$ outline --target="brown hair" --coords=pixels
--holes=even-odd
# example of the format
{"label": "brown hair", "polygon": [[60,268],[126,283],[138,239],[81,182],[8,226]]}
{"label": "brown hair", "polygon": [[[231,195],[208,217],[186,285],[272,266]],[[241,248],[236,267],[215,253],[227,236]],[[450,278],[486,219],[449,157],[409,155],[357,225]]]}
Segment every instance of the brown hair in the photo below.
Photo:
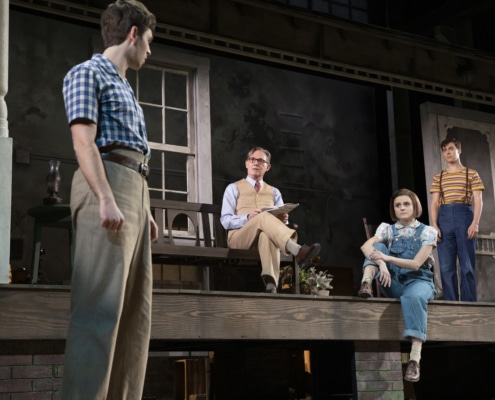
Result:
{"label": "brown hair", "polygon": [[460,149],[461,147],[461,142],[459,141],[454,137],[446,137],[440,144],[440,148],[443,150],[449,143],[453,143],[457,149]]}
{"label": "brown hair", "polygon": [[392,196],[390,202],[390,214],[392,221],[396,222],[398,219],[396,215],[395,210],[394,203],[396,198],[402,196],[408,196],[411,200],[413,205],[414,213],[415,218],[419,218],[422,213],[422,207],[419,199],[417,195],[412,191],[406,188],[402,188],[395,191]]}
{"label": "brown hair", "polygon": [[266,156],[267,158],[267,162],[270,163],[271,161],[271,153],[267,150],[261,147],[253,147],[248,153],[246,159],[250,157],[251,157],[254,152],[259,151],[263,152]]}
{"label": "brown hair", "polygon": [[149,28],[153,33],[156,25],[156,17],[148,10],[144,4],[136,0],[118,0],[108,5],[101,17],[101,32],[105,48],[112,46],[121,44],[126,39],[127,35],[133,26],[137,27],[138,33],[141,37]]}

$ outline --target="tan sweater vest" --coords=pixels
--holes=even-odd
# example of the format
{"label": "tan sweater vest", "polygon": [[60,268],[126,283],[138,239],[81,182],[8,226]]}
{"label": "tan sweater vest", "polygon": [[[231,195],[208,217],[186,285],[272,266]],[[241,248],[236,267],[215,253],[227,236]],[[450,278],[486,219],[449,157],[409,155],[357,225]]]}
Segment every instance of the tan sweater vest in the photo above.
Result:
{"label": "tan sweater vest", "polygon": [[273,206],[274,204],[274,192],[273,187],[264,182],[259,192],[257,194],[255,189],[245,178],[236,182],[239,194],[238,195],[236,207],[236,215],[243,215],[247,214],[254,209]]}

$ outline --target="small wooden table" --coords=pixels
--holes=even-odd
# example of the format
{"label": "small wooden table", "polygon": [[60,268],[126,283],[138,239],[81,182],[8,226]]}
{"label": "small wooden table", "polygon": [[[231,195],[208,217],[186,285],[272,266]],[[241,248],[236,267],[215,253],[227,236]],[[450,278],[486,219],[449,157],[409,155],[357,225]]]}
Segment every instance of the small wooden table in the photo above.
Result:
{"label": "small wooden table", "polygon": [[33,250],[32,257],[32,272],[31,283],[37,283],[38,278],[40,257],[42,229],[45,227],[49,227],[67,229],[69,232],[69,242],[71,258],[71,267],[72,265],[74,251],[72,233],[72,224],[70,208],[70,204],[55,204],[53,205],[43,205],[34,207],[28,210],[27,214],[34,218],[35,222],[34,229]]}

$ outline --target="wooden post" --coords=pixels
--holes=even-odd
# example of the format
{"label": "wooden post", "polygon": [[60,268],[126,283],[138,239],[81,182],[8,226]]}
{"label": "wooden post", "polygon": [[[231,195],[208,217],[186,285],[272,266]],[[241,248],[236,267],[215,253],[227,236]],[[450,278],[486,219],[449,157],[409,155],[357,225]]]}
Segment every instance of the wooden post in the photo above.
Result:
{"label": "wooden post", "polygon": [[10,234],[11,204],[12,184],[12,139],[8,137],[7,106],[5,100],[8,89],[8,64],[9,56],[8,52],[9,36],[9,0],[0,0],[0,180],[1,184],[0,191],[0,283],[9,283]]}
{"label": "wooden post", "polygon": [[8,64],[9,56],[8,52],[9,36],[9,0],[0,0],[0,138],[8,137],[7,110],[5,99],[8,89]]}

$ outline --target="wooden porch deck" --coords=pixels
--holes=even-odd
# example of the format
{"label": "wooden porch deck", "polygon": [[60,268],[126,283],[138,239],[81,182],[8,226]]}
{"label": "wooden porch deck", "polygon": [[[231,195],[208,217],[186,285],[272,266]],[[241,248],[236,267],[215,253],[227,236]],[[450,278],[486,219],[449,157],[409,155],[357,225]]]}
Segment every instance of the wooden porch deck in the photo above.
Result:
{"label": "wooden porch deck", "polygon": [[[402,341],[403,323],[399,301],[395,299],[361,299],[357,297],[337,296],[326,297],[302,295],[180,290],[169,289],[154,289],[153,303],[152,339],[178,341],[261,340],[305,340]],[[65,340],[69,316],[70,286],[17,285],[0,285],[0,340]],[[495,303],[478,303],[433,301],[429,304],[428,341],[486,343],[495,342]]]}

